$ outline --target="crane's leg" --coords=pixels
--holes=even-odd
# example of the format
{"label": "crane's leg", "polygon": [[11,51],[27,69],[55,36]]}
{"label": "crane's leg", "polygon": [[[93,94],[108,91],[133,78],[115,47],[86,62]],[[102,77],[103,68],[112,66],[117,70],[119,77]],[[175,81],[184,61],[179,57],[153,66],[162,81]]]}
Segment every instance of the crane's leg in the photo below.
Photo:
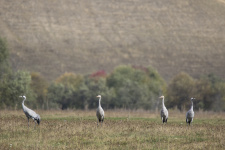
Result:
{"label": "crane's leg", "polygon": [[104,116],[102,116],[101,121],[101,126],[103,126]]}
{"label": "crane's leg", "polygon": [[187,127],[189,123],[187,118],[186,117],[186,121]]}
{"label": "crane's leg", "polygon": [[35,124],[34,129],[36,126],[36,120],[33,118],[32,118]]}
{"label": "crane's leg", "polygon": [[29,117],[27,118],[28,120],[28,128],[29,126]]}
{"label": "crane's leg", "polygon": [[190,127],[191,123],[190,119],[189,121],[188,119],[188,127]]}
{"label": "crane's leg", "polygon": [[34,129],[36,126],[36,122],[33,118],[35,124]]}
{"label": "crane's leg", "polygon": [[166,121],[165,118],[162,118],[163,126]]}

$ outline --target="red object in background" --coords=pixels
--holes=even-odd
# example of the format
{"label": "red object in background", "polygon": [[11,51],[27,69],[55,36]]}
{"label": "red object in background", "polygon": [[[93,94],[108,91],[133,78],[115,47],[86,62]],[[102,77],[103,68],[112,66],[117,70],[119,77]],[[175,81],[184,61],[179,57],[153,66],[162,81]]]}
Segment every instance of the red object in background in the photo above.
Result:
{"label": "red object in background", "polygon": [[100,70],[90,75],[90,77],[106,77],[107,75],[105,71],[104,70]]}

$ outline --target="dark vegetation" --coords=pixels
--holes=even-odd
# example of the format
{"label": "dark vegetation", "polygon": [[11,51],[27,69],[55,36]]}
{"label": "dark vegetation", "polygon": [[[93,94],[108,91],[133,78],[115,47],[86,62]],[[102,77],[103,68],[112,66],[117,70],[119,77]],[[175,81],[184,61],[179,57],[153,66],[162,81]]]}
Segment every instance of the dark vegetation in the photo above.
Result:
{"label": "dark vegetation", "polygon": [[179,110],[183,110],[190,105],[190,98],[195,97],[196,99],[194,107],[198,109],[220,111],[225,111],[225,82],[221,79],[212,74],[197,79],[193,78],[186,73],[182,72],[175,76],[168,85],[156,70],[151,67],[125,66],[125,65],[116,67],[110,74],[107,74],[103,71],[98,71],[89,75],[79,75],[72,73],[65,73],[50,83],[39,73],[34,72],[30,73],[26,71],[12,71],[10,65],[8,65],[8,50],[4,40],[0,39],[0,48],[1,58],[0,67],[1,72],[0,81],[0,108],[21,109],[21,105],[22,99],[18,99],[20,95],[26,95],[28,99],[25,105],[38,109],[86,109],[84,110],[97,108],[98,102],[96,96],[101,93],[102,97],[102,105],[104,109],[112,109],[116,108],[131,109],[139,109],[154,110],[161,106],[161,101],[157,98],[161,95],[165,95],[166,99],[165,101],[168,108],[178,108]]}

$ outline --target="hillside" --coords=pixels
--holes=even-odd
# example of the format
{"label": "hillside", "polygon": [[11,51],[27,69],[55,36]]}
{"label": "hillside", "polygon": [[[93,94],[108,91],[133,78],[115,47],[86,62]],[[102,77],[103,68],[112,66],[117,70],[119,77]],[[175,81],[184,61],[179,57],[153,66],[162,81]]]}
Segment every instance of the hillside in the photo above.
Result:
{"label": "hillside", "polygon": [[65,72],[73,72],[81,74],[85,74],[104,69],[109,73],[116,66],[123,64],[128,64],[140,66],[154,66],[164,78],[168,81],[179,72],[184,71],[195,77],[205,74],[214,73],[225,80],[225,0],[128,0],[123,1],[115,0],[108,1],[102,0],[68,0],[64,1],[56,0],[41,0],[37,1],[21,0],[12,1],[6,0],[0,0],[0,36],[7,39],[10,50],[11,62],[14,70],[23,69],[31,71],[41,72],[46,78],[50,80],[54,79]]}

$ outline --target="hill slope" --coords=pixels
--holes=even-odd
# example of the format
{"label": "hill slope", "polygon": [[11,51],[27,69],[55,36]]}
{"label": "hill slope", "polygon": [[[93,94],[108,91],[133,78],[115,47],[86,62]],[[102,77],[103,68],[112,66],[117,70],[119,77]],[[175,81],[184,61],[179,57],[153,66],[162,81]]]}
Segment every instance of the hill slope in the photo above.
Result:
{"label": "hill slope", "polygon": [[147,66],[151,65],[156,68],[163,77],[168,80],[180,71],[184,71],[195,77],[197,77],[203,74],[213,73],[225,79],[225,71],[224,67],[225,61],[225,5],[224,0],[192,0],[188,1],[184,0],[130,0],[122,1],[114,0],[110,1],[100,0],[69,0],[65,1],[55,0],[26,1],[22,0],[13,1],[3,0],[0,3],[0,36],[6,38],[10,47],[12,65],[15,70],[22,69],[41,72],[48,79],[53,79],[65,72],[86,73],[90,73],[97,70],[103,69],[109,72],[116,66],[122,64],[126,64]]}

